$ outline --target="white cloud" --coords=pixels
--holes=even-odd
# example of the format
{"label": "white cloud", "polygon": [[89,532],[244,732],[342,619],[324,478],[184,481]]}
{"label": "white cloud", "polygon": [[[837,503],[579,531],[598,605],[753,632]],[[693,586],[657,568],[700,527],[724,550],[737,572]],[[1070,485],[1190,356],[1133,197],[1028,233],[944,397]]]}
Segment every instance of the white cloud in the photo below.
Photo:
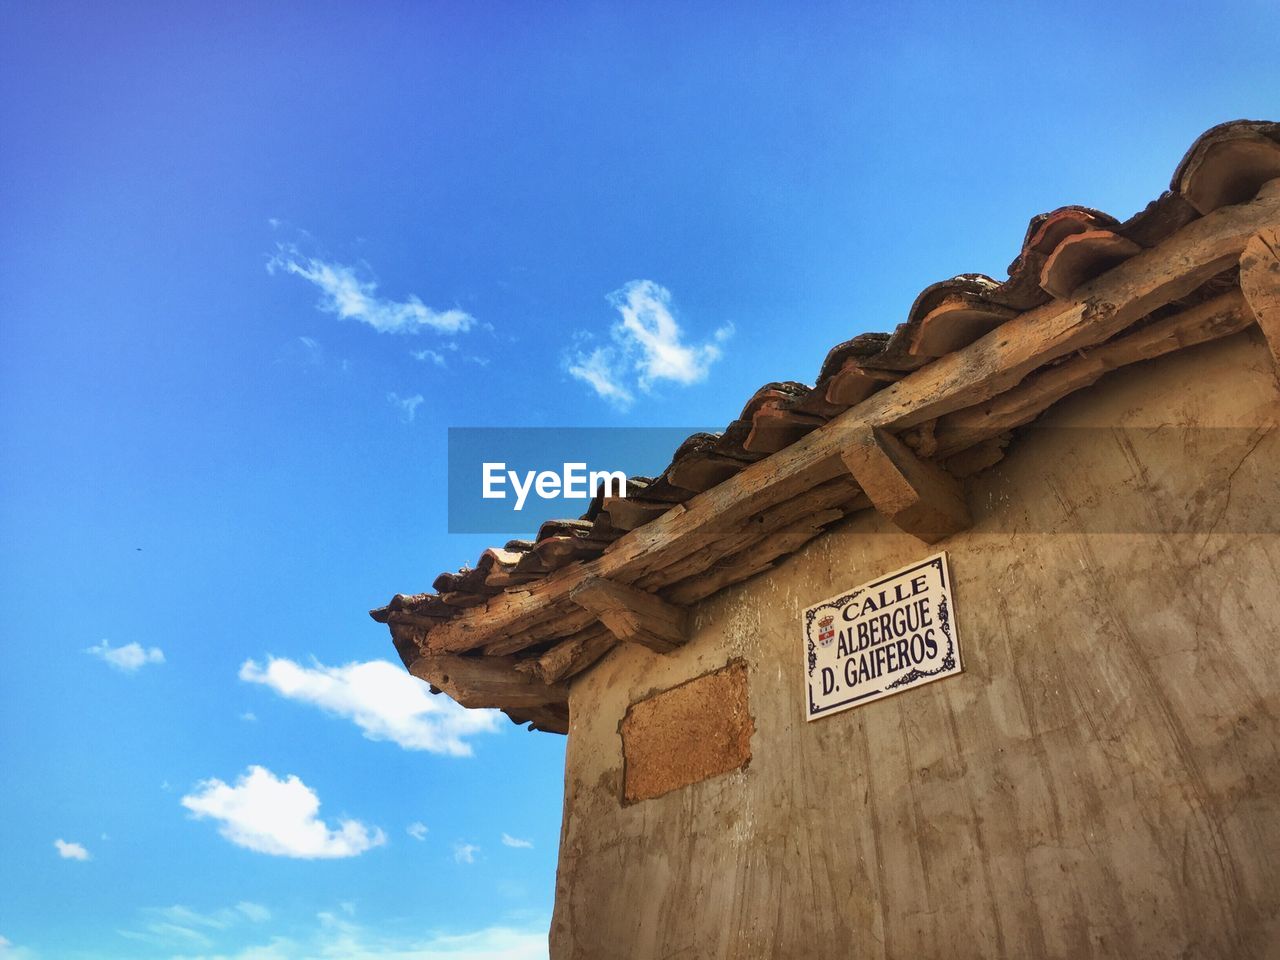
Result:
{"label": "white cloud", "polygon": [[421,822],[415,821],[406,827],[406,832],[412,837],[420,841],[424,840],[429,831],[427,826]]}
{"label": "white cloud", "polygon": [[501,842],[506,846],[519,849],[528,849],[534,847],[531,841],[514,837],[504,832],[501,836]]}
{"label": "white cloud", "polygon": [[429,349],[423,349],[421,350],[411,351],[411,356],[415,359],[424,362],[430,362],[439,367],[444,367],[446,364],[446,359],[444,355],[437,351]]}
{"label": "white cloud", "polygon": [[462,863],[471,864],[475,862],[475,858],[480,849],[478,846],[463,842],[458,842],[454,844],[454,858],[457,863]]}
{"label": "white cloud", "polygon": [[245,711],[240,714],[240,719],[245,722],[253,723],[258,721],[256,714],[251,711]]}
{"label": "white cloud", "polygon": [[[621,328],[639,348],[640,354],[636,361],[641,387],[646,388],[655,380],[664,379],[687,385],[704,380],[710,366],[720,355],[720,348],[712,343],[691,346],[681,342],[682,333],[670,309],[671,297],[670,292],[651,280],[631,281],[608,297],[622,316]],[[729,336],[731,329],[727,327],[716,332],[715,339],[721,342]]]}
{"label": "white cloud", "polygon": [[200,782],[192,793],[182,798],[181,803],[199,819],[206,817],[219,821],[219,832],[231,842],[256,852],[303,859],[354,857],[386,842],[385,834],[376,827],[371,829],[359,821],[344,818],[334,830],[318,817],[320,802],[315,792],[293,774],[279,780],[270,770],[255,765],[249,767],[233,787],[216,778]]}
{"label": "white cloud", "polygon": [[60,838],[54,840],[53,845],[57,850],[60,857],[64,859],[68,859],[80,861],[87,861],[91,859],[91,855],[88,851],[82,844],[75,842],[68,842]]}
{"label": "white cloud", "polygon": [[377,296],[378,285],[374,280],[361,278],[354,267],[302,255],[294,245],[280,244],[276,255],[268,259],[267,270],[273,274],[278,270],[300,277],[312,283],[321,291],[319,309],[343,319],[355,319],[368,325],[379,332],[398,333],[412,333],[427,328],[446,333],[464,332],[475,324],[474,317],[459,309],[439,311],[424,305],[418,297],[412,294],[402,302]]}
{"label": "white cloud", "polygon": [[402,420],[407,423],[414,421],[417,407],[424,402],[424,398],[421,394],[403,398],[395,393],[387,393],[386,398],[389,403],[400,410]]}
{"label": "white cloud", "polygon": [[471,755],[472,749],[467,737],[499,731],[500,714],[491,710],[466,710],[444,696],[432,696],[426,684],[408,674],[402,667],[383,659],[331,667],[315,661],[308,667],[286,658],[268,657],[265,666],[249,659],[240,667],[240,680],[265,685],[283,697],[312,705],[358,724],[368,739],[394,742],[403,748],[459,756]]}
{"label": "white cloud", "polygon": [[164,654],[158,647],[144,648],[135,641],[120,647],[112,647],[107,639],[103,639],[99,644],[86,648],[86,652],[95,656],[117,669],[130,673],[135,672],[144,665],[165,662]]}
{"label": "white cloud", "polygon": [[609,295],[608,300],[619,312],[621,319],[611,330],[613,344],[593,349],[588,353],[576,350],[565,365],[571,375],[589,384],[599,396],[621,409],[626,409],[634,401],[635,389],[647,392],[660,380],[688,386],[704,380],[711,366],[721,355],[720,343],[732,335],[732,325],[726,325],[715,332],[711,341],[699,344],[686,343],[672,310],[670,291],[650,280],[634,280]]}

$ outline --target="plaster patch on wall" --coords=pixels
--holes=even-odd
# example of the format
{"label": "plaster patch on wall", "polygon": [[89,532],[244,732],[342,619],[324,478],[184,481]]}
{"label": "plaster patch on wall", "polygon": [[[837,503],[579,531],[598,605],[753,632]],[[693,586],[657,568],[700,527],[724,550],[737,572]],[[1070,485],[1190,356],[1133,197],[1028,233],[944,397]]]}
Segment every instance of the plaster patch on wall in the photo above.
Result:
{"label": "plaster patch on wall", "polygon": [[737,660],[716,671],[698,677],[630,705],[620,727],[624,759],[623,803],[654,798],[685,786],[746,767],[752,757],[750,743],[755,724],[749,712],[747,663]]}

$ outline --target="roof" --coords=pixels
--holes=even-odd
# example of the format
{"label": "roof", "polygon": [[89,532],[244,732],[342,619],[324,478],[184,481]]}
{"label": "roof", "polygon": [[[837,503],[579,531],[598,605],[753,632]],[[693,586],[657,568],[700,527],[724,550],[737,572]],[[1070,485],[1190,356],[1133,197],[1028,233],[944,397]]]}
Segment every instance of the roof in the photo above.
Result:
{"label": "roof", "polygon": [[370,616],[388,626],[405,667],[466,706],[497,707],[534,729],[568,731],[567,680],[590,667],[619,642],[642,641],[659,650],[676,642],[682,608],[760,572],[849,514],[873,506],[894,513],[872,487],[878,481],[848,457],[850,446],[870,444],[897,475],[942,470],[947,478],[968,476],[999,461],[1014,429],[1031,421],[1052,403],[1118,367],[1233,332],[1255,321],[1239,290],[1239,256],[1251,235],[1280,224],[1280,172],[1280,123],[1241,120],[1215,126],[1197,138],[1175,169],[1169,190],[1123,222],[1099,210],[1069,205],[1032,218],[1005,280],[967,273],[927,286],[916,298],[902,323],[889,333],[863,333],[830,348],[813,382],[765,383],[720,434],[698,433],[686,439],[655,478],[631,478],[626,497],[595,498],[582,518],[546,520],[533,541],[515,540],[487,550],[470,566],[438,575],[429,593],[398,594]]}

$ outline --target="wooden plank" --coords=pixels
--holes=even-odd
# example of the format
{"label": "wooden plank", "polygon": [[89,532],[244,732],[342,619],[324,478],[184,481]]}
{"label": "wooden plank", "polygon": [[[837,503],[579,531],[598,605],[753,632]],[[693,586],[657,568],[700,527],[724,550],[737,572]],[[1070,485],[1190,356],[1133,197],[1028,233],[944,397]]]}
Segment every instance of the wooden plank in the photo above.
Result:
{"label": "wooden plank", "polygon": [[[484,651],[487,656],[505,656],[519,652],[544,641],[569,635],[592,624],[594,619],[587,611],[568,603],[567,598],[563,604],[546,608],[515,625],[503,635],[495,638],[493,642],[485,645]],[[433,653],[438,650],[428,633],[427,641]]]}
{"label": "wooden plank", "polygon": [[512,722],[518,724],[530,723],[530,731],[539,731],[566,735],[569,731],[569,709],[567,703],[515,709],[505,711]]}
{"label": "wooden plank", "polygon": [[849,477],[843,476],[818,486],[802,495],[753,515],[730,530],[722,531],[715,535],[708,534],[703,541],[687,541],[689,552],[667,564],[647,572],[633,581],[633,585],[648,592],[653,592],[705,570],[718,560],[746,548],[766,536],[800,521],[836,508],[846,512],[869,504]]}
{"label": "wooden plank", "polygon": [[920,459],[897,437],[879,428],[868,426],[860,438],[843,453],[844,461],[877,510],[901,529],[928,543],[934,543],[971,526],[971,518],[961,485],[934,462]]}
{"label": "wooden plank", "polygon": [[1240,260],[1240,284],[1248,307],[1265,337],[1280,371],[1280,229],[1262,230],[1247,242]]}
{"label": "wooden plank", "polygon": [[658,652],[669,652],[684,643],[687,638],[687,610],[652,594],[595,576],[578,584],[570,593],[571,600],[593,614],[621,642],[638,643]]}
{"label": "wooden plank", "polygon": [[727,587],[751,578],[773,567],[778,560],[795,552],[802,546],[822,533],[826,526],[844,517],[843,512],[831,510],[818,514],[809,520],[770,534],[743,550],[728,556],[702,571],[663,591],[664,596],[676,603],[689,604],[706,598]]}
{"label": "wooden plank", "polygon": [[988,402],[953,413],[937,421],[933,431],[937,457],[946,458],[1031,421],[1063,397],[1092,384],[1109,371],[1176,350],[1236,333],[1253,322],[1240,291],[1235,290],[1144,326],[1133,332],[1081,352],[1078,356],[1029,377],[1022,384]]}
{"label": "wooden plank", "polygon": [[1249,203],[1220,208],[1077,290],[1074,298],[1045,304],[1016,317],[964,349],[934,361],[866,399],[785,450],[748,467],[735,476],[621,537],[600,558],[565,568],[523,589],[492,598],[485,607],[468,610],[430,631],[427,642],[433,651],[472,650],[508,633],[528,617],[559,606],[578,583],[595,576],[626,583],[686,552],[688,540],[705,541],[708,532],[723,531],[751,514],[796,496],[847,471],[839,456],[869,424],[895,432],[985,401],[1013,387],[1048,361],[1108,339],[1159,307],[1185,296],[1214,275],[1236,264],[1247,242],[1259,229],[1280,226],[1280,197],[1270,196]]}
{"label": "wooden plank", "polygon": [[573,635],[557,644],[541,656],[520,661],[516,668],[539,678],[546,683],[552,683],[568,679],[595,663],[616,645],[616,639],[608,629],[599,624]]}
{"label": "wooden plank", "polygon": [[416,659],[409,667],[411,673],[442,691],[462,706],[470,708],[493,708],[504,709],[533,708],[556,704],[567,704],[568,690],[562,685],[544,683],[515,670],[515,658],[477,656],[427,655]]}

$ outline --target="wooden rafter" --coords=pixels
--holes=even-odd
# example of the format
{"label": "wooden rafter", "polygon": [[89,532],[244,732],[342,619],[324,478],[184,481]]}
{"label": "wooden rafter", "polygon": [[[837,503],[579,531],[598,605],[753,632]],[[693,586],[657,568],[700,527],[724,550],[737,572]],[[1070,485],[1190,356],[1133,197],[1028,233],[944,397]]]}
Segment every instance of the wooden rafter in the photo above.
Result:
{"label": "wooden rafter", "polygon": [[1111,370],[1238,332],[1254,322],[1240,290],[1236,289],[1083,351],[1063,362],[1026,378],[1016,387],[984,403],[961,410],[939,419],[934,426],[935,456],[944,459],[1028,423],[1064,397],[1090,385]]}
{"label": "wooden rafter", "polygon": [[1240,260],[1240,283],[1246,301],[1251,312],[1267,340],[1278,370],[1280,370],[1280,229],[1262,230],[1247,242]]}
{"label": "wooden rafter", "polygon": [[901,529],[927,543],[933,543],[971,526],[971,517],[960,484],[935,463],[921,459],[898,438],[877,427],[868,426],[860,437],[842,455],[844,462],[878,511]]}
{"label": "wooden rafter", "polygon": [[435,689],[445,693],[462,706],[472,708],[528,709],[567,704],[567,689],[562,685],[544,683],[515,670],[515,658],[491,657],[468,657],[453,655],[427,655],[416,658],[408,667],[412,674],[426,681]]}
{"label": "wooden rafter", "polygon": [[687,640],[687,610],[654,595],[626,585],[593,576],[578,584],[569,594],[571,600],[595,616],[619,642],[638,643],[660,653],[671,652]]}

